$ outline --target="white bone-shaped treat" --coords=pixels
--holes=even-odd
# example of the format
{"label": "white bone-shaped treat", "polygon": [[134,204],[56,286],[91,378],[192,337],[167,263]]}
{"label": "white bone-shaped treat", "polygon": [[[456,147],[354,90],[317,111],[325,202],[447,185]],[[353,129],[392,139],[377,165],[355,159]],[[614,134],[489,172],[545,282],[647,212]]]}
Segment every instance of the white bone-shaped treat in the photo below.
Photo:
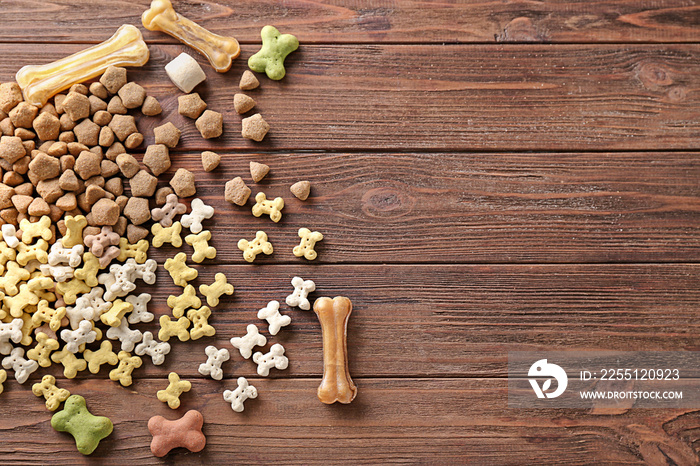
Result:
{"label": "white bone-shaped treat", "polygon": [[0,323],[0,354],[6,355],[11,353],[13,347],[9,342],[20,343],[23,337],[22,329],[24,324],[22,319],[17,318],[8,323]]}
{"label": "white bone-shaped treat", "polygon": [[74,268],[67,265],[62,265],[52,266],[48,264],[40,264],[39,267],[40,270],[43,275],[52,277],[56,282],[64,282],[69,280],[73,278],[74,274]]}
{"label": "white bone-shaped treat", "polygon": [[133,309],[128,317],[128,321],[130,324],[134,324],[142,322],[147,323],[153,321],[154,315],[147,310],[147,306],[153,296],[147,293],[141,293],[139,296],[131,295],[126,297],[125,301],[133,305]]}
{"label": "white bone-shaped treat", "polygon": [[153,334],[149,331],[143,333],[143,341],[137,345],[134,350],[136,355],[142,356],[146,354],[150,356],[154,365],[161,365],[165,360],[165,356],[170,353],[171,348],[170,344],[166,342],[159,342],[154,340]]}
{"label": "white bone-shaped treat", "polygon": [[9,356],[5,357],[2,361],[3,368],[14,370],[15,379],[21,384],[25,383],[31,374],[39,368],[37,361],[24,359],[24,349],[17,347],[12,350]]}
{"label": "white bone-shaped treat", "polygon": [[191,233],[196,234],[200,233],[203,229],[202,220],[209,219],[214,215],[214,208],[205,204],[201,199],[196,198],[191,201],[191,213],[183,215],[180,221],[183,226],[190,229]]}
{"label": "white bone-shaped treat", "polygon": [[291,317],[287,315],[283,315],[279,313],[279,301],[270,301],[265,308],[259,309],[257,316],[259,319],[268,321],[269,327],[269,333],[272,335],[276,335],[282,327],[289,325],[291,322]]}
{"label": "white bone-shaped treat", "polygon": [[254,346],[263,346],[268,342],[265,336],[259,333],[257,326],[253,324],[249,324],[247,327],[247,334],[243,337],[236,337],[229,339],[232,346],[240,351],[241,356],[246,359],[250,358],[252,354],[252,350]]}
{"label": "white bone-shaped treat", "polygon": [[204,349],[207,356],[207,362],[200,364],[198,369],[199,373],[205,376],[211,376],[212,379],[217,380],[221,380],[223,377],[223,371],[221,367],[222,363],[230,359],[230,353],[226,348],[218,349],[214,346],[208,346]]}
{"label": "white bone-shaped treat", "polygon": [[147,259],[144,264],[137,264],[134,258],[130,258],[124,263],[128,265],[133,265],[134,269],[133,275],[134,279],[139,279],[143,280],[147,284],[151,285],[155,283],[156,279],[157,262],[153,259]]}
{"label": "white bone-shaped treat", "polygon": [[7,244],[7,246],[13,249],[17,248],[19,244],[19,240],[16,235],[16,229],[14,225],[9,223],[3,225],[0,227],[2,234],[3,241]]}
{"label": "white bone-shaped treat", "polygon": [[316,284],[311,280],[304,280],[300,277],[296,276],[292,279],[291,283],[294,288],[294,292],[286,297],[286,304],[291,307],[298,307],[303,310],[310,310],[310,303],[308,299],[308,294],[316,290]]}
{"label": "white bone-shaped treat", "polygon": [[133,330],[129,328],[127,318],[123,317],[121,320],[120,325],[116,327],[110,327],[107,331],[107,338],[113,340],[119,340],[121,343],[121,350],[129,352],[133,350],[135,345],[142,340],[142,334],[140,330],[135,329]]}
{"label": "white bone-shaped treat", "polygon": [[80,345],[95,342],[97,334],[93,329],[93,322],[89,320],[82,320],[79,324],[77,329],[71,330],[66,329],[62,330],[60,336],[66,342],[65,349],[72,353],[77,353],[80,349]]}
{"label": "white bone-shaped treat", "polygon": [[86,299],[82,296],[78,297],[74,306],[66,306],[66,316],[70,322],[71,329],[75,330],[79,327],[81,321],[86,320],[94,321],[95,317],[95,312],[88,299]]}
{"label": "white bone-shaped treat", "polygon": [[62,243],[62,239],[58,239],[52,246],[48,255],[48,264],[51,266],[58,266],[56,265],[66,264],[71,267],[76,268],[81,264],[84,247],[82,244],[77,244],[70,248],[65,248]]}
{"label": "white bone-shaped treat", "polygon": [[118,297],[123,297],[136,288],[135,281],[135,269],[134,264],[113,264],[110,268],[109,273],[103,273],[98,276],[98,282],[105,286],[106,290],[103,297],[107,301],[113,301]]}
{"label": "white bone-shaped treat", "polygon": [[288,358],[284,355],[285,351],[283,346],[280,344],[273,344],[268,353],[264,354],[261,352],[256,352],[253,356],[253,361],[258,365],[257,372],[260,375],[265,377],[269,375],[269,371],[273,366],[279,370],[285,370],[288,366]]}
{"label": "white bone-shaped treat", "polygon": [[190,93],[195,87],[206,79],[206,76],[202,69],[194,58],[183,52],[165,66],[166,73],[171,80],[179,89],[185,93]]}
{"label": "white bone-shaped treat", "polygon": [[101,287],[93,287],[89,293],[84,294],[77,298],[76,305],[82,300],[86,300],[88,306],[92,308],[94,312],[92,320],[96,320],[100,318],[101,315],[109,310],[112,306],[111,302],[106,301],[102,298],[104,291]]}
{"label": "white bone-shaped treat", "polygon": [[244,410],[244,402],[248,399],[254,399],[258,396],[257,390],[254,386],[250,385],[245,377],[239,377],[237,380],[238,387],[233,391],[229,390],[225,390],[223,394],[224,401],[231,403],[232,411],[241,412]]}

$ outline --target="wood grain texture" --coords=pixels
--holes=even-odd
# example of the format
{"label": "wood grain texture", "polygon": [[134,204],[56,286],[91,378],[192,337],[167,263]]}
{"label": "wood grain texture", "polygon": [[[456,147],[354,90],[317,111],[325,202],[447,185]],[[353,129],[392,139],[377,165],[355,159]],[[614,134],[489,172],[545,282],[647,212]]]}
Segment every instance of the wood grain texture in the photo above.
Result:
{"label": "wood grain texture", "polygon": [[[333,43],[429,42],[436,43],[551,42],[697,42],[700,38],[700,7],[693,2],[680,0],[637,1],[629,0],[533,2],[529,1],[462,0],[455,2],[429,1],[364,1],[352,0],[316,1],[306,0],[220,1],[173,1],[177,11],[216,33],[235,37],[243,43],[260,43],[260,28],[268,23],[298,36],[302,44]],[[15,42],[99,42],[107,38],[123,23],[140,24],[140,15],[151,2],[147,0],[102,2],[58,0],[45,1],[20,0],[9,3],[0,11],[3,27],[0,33],[0,41]],[[174,39],[158,33],[144,31],[146,40],[174,43]],[[32,27],[28,31],[25,14],[28,10],[34,14]]]}
{"label": "wood grain texture", "polygon": [[[590,414],[583,410],[512,410],[508,408],[505,380],[483,379],[358,379],[358,397],[352,405],[323,405],[315,397],[318,380],[284,380],[250,379],[261,390],[258,399],[247,401],[244,413],[234,413],[223,400],[221,393],[232,385],[230,381],[194,380],[191,392],[182,395],[183,406],[174,412],[156,400],[155,393],[166,384],[164,379],[138,380],[131,389],[124,389],[106,380],[68,381],[61,385],[83,395],[93,413],[109,416],[115,425],[114,433],[104,440],[89,459],[80,456],[67,434],[54,432],[49,426],[50,412],[26,390],[12,388],[0,398],[0,410],[12,403],[16,418],[0,417],[0,450],[4,464],[84,464],[164,463],[150,454],[147,417],[158,414],[174,420],[192,407],[201,410],[205,419],[206,449],[195,455],[179,449],[164,461],[181,464],[212,464],[223,460],[237,464],[443,463],[516,464],[550,462],[557,464],[661,464],[666,461],[676,464],[695,464],[698,458],[697,446],[700,415],[686,410],[632,410],[616,416]],[[49,455],[37,453],[35,440],[40,441]]]}
{"label": "wood grain texture", "polygon": [[[222,150],[334,150],[467,151],[694,150],[700,133],[700,95],[692,90],[700,86],[700,45],[609,45],[603,46],[463,45],[447,46],[430,45],[306,46],[288,57],[288,75],[279,83],[264,79],[260,89],[249,93],[258,101],[256,108],[273,127],[263,142],[258,144],[240,137],[240,117],[233,109],[232,100],[248,57],[257,47],[246,46],[230,72],[223,75],[214,72],[202,57],[197,57],[208,74],[208,81],[197,88],[211,109],[224,113],[226,132],[214,141],[204,141],[192,123],[177,115],[177,93],[164,72],[163,66],[186,48],[179,46],[151,45],[151,60],[144,68],[131,71],[129,76],[162,101],[166,110],[160,118],[145,119],[142,129],[151,142],[151,129],[163,120],[175,122],[183,131],[180,150],[199,150],[212,147]],[[77,45],[0,44],[0,80],[11,79],[22,65],[47,62],[46,56],[60,56],[84,47]]]}

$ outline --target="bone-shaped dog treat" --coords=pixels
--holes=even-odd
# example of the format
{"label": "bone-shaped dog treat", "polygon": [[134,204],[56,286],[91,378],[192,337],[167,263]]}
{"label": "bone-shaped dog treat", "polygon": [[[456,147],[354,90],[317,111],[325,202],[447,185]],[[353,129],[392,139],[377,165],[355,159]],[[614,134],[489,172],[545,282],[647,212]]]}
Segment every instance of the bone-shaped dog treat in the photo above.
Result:
{"label": "bone-shaped dog treat", "polygon": [[150,419],[148,423],[148,428],[153,437],[151,444],[151,450],[154,455],[158,457],[163,457],[174,448],[183,447],[193,452],[198,452],[204,449],[206,442],[206,438],[201,430],[203,425],[203,417],[201,413],[195,410],[190,410],[180,419],[173,421],[167,420],[161,416],[155,416]]}
{"label": "bone-shaped dog treat", "polygon": [[142,14],[142,24],[148,30],[164,32],[172,36],[206,56],[214,69],[222,74],[230,69],[232,62],[240,53],[240,48],[237,40],[233,38],[220,36],[209,31],[176,12],[169,0],[153,0],[149,9]]}
{"label": "bone-shaped dog treat", "polygon": [[260,334],[258,328],[253,324],[249,324],[247,327],[247,334],[243,337],[236,337],[229,339],[232,346],[240,350],[241,356],[246,359],[250,358],[252,354],[252,350],[254,346],[263,346],[268,342],[264,335]]}
{"label": "bone-shaped dog treat", "polygon": [[304,280],[300,277],[296,276],[292,279],[291,283],[294,288],[294,292],[286,297],[286,304],[292,307],[298,307],[303,310],[310,310],[310,303],[308,299],[308,293],[315,291],[316,285],[312,280]]}
{"label": "bone-shaped dog treat", "polygon": [[350,403],[355,398],[357,389],[351,378],[348,370],[347,347],[347,323],[352,310],[352,303],[347,297],[336,297],[332,299],[323,296],[315,301],[313,308],[318,317],[321,324],[323,343],[324,365],[323,379],[318,389],[317,394],[320,401],[326,404],[331,404],[337,401],[346,404]]}
{"label": "bone-shaped dog treat", "polygon": [[274,336],[278,333],[281,328],[290,324],[291,322],[291,316],[279,314],[279,302],[274,300],[268,303],[266,307],[262,308],[258,312],[257,317],[262,320],[266,320],[269,325],[269,333]]}
{"label": "bone-shaped dog treat", "polygon": [[207,362],[200,364],[198,369],[199,373],[205,376],[209,376],[215,380],[221,380],[223,377],[223,371],[221,367],[222,363],[230,359],[230,353],[226,348],[218,349],[214,346],[208,346],[204,349],[207,356]]}
{"label": "bone-shaped dog treat", "polygon": [[230,403],[234,412],[242,412],[244,409],[244,400],[257,398],[258,393],[256,388],[248,383],[247,379],[240,377],[237,380],[238,387],[234,390],[225,390],[223,394],[224,400]]}
{"label": "bone-shaped dog treat", "polygon": [[16,73],[16,80],[23,92],[27,102],[34,105],[43,106],[49,98],[72,85],[89,79],[98,76],[110,66],[142,66],[149,60],[149,50],[142,37],[141,33],[135,26],[126,24],[121,26],[111,38],[101,43],[67,57],[45,65],[26,65]]}

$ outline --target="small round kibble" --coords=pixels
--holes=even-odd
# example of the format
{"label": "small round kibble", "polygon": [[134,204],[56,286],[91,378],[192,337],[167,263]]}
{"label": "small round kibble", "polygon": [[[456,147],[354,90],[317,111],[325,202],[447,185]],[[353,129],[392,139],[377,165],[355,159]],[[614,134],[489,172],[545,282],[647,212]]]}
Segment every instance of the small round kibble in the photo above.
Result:
{"label": "small round kibble", "polygon": [[141,110],[144,115],[149,116],[154,116],[159,114],[162,112],[162,108],[159,102],[156,98],[151,96],[147,96],[143,102]]}
{"label": "small round kibble", "polygon": [[130,109],[134,109],[139,107],[143,104],[146,97],[146,92],[144,88],[135,82],[128,82],[119,89],[118,94],[125,108]]}
{"label": "small round kibble", "polygon": [[134,149],[141,145],[144,140],[144,135],[138,132],[136,132],[129,135],[124,142],[124,146],[128,149]]}

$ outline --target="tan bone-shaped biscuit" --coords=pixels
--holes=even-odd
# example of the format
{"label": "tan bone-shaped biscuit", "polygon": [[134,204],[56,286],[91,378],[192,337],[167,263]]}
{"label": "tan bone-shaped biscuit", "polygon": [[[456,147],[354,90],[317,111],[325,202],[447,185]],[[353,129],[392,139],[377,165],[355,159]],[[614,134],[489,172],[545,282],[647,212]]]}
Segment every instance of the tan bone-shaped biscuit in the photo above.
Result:
{"label": "tan bone-shaped biscuit", "polygon": [[299,228],[298,235],[301,239],[300,244],[292,249],[295,257],[304,257],[308,260],[313,260],[317,257],[317,253],[314,249],[317,242],[323,240],[323,235],[319,232],[310,230],[306,228]]}
{"label": "tan bone-shaped biscuit", "polygon": [[278,223],[283,215],[281,211],[284,207],[284,200],[280,197],[270,200],[267,199],[265,193],[259,192],[255,197],[256,204],[252,208],[252,213],[255,217],[259,217],[264,214],[268,214],[273,222]]}
{"label": "tan bone-shaped biscuit", "polygon": [[54,62],[43,65],[26,65],[16,73],[16,80],[23,92],[27,102],[34,105],[43,106],[49,98],[72,85],[100,75],[110,66],[142,66],[149,60],[149,50],[142,37],[141,33],[135,26],[126,24],[120,27],[111,38],[101,43]]}
{"label": "tan bone-shaped biscuit", "polygon": [[163,31],[206,56],[214,69],[222,74],[230,69],[232,62],[240,53],[239,41],[231,37],[224,37],[211,32],[176,12],[169,0],[153,0],[149,9],[142,14],[142,23],[145,28],[152,31]]}
{"label": "tan bone-shaped biscuit", "polygon": [[336,297],[332,299],[327,297],[322,297],[315,301],[313,308],[319,319],[322,331],[324,362],[324,369],[323,378],[317,392],[319,400],[326,404],[331,404],[337,401],[346,404],[350,403],[355,398],[357,389],[350,376],[348,368],[347,349],[347,323],[352,310],[352,303],[347,297]]}

